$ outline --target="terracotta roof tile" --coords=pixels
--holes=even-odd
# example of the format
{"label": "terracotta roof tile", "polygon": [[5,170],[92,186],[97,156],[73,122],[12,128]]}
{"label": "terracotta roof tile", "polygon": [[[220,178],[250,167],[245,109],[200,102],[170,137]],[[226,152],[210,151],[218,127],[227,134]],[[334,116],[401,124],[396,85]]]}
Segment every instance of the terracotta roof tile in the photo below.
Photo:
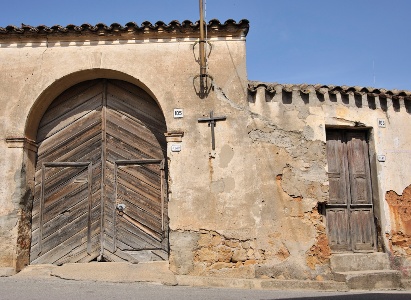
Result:
{"label": "terracotta roof tile", "polygon": [[[199,37],[199,21],[194,23],[190,21],[186,20],[181,23],[175,20],[167,24],[161,21],[159,21],[154,24],[147,21],[143,22],[140,27],[137,23],[129,22],[123,26],[119,23],[115,23],[108,25],[101,23],[94,25],[87,24],[77,25],[70,24],[66,26],[57,25],[49,27],[44,25],[34,26],[23,24],[19,27],[11,25],[4,27],[0,27],[0,39],[5,39],[11,37],[16,37],[20,38],[25,37],[58,36],[80,36],[84,35],[113,36],[124,36],[129,37],[130,35],[134,38],[148,34],[151,36],[160,38],[181,37]],[[222,24],[219,20],[213,19],[207,23],[207,32],[209,37],[239,36],[246,36],[249,30],[249,21],[245,19],[240,20],[238,23],[230,18]]]}
{"label": "terracotta roof tile", "polygon": [[256,81],[249,81],[248,89],[251,93],[255,93],[257,89],[261,87],[265,88],[268,93],[272,93],[278,91],[292,92],[293,90],[297,90],[303,93],[307,94],[311,92],[314,92],[322,94],[330,93],[331,94],[350,94],[376,96],[383,98],[390,98],[397,99],[402,98],[407,100],[411,100],[411,91],[392,89],[394,90],[388,90],[381,88],[366,87],[356,86],[344,86],[328,85],[312,84],[314,85],[306,84],[289,84],[271,83]]}

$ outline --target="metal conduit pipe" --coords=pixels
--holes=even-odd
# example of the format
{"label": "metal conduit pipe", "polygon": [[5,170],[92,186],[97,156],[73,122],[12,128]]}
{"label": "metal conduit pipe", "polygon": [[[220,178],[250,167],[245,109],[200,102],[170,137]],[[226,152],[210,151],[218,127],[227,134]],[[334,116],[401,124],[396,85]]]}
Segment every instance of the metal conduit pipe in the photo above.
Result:
{"label": "metal conduit pipe", "polygon": [[200,32],[199,49],[200,63],[200,76],[202,77],[206,76],[206,64],[205,45],[206,40],[205,42],[204,25],[205,27],[204,20],[204,7],[203,0],[199,0],[200,10]]}

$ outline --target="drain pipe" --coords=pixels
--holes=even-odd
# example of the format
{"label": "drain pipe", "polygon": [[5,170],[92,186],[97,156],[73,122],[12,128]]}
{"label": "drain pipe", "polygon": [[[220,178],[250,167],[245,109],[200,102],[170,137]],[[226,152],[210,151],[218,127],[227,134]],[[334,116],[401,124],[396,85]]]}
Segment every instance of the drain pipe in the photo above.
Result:
{"label": "drain pipe", "polygon": [[199,44],[200,54],[199,52],[200,60],[200,77],[202,78],[206,76],[206,71],[207,73],[206,66],[205,46],[205,42],[204,25],[204,9],[203,0],[199,0],[200,10],[200,37]]}

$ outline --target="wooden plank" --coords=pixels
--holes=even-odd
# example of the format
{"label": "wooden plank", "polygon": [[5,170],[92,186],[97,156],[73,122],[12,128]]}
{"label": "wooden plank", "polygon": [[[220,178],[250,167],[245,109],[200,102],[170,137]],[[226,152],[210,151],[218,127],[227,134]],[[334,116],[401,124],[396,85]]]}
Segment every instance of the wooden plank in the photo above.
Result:
{"label": "wooden plank", "polygon": [[[84,193],[82,198],[78,200],[76,198],[76,204],[70,207],[66,208],[63,206],[57,207],[54,214],[51,213],[45,214],[44,223],[45,228],[50,227],[52,231],[54,226],[49,226],[49,224],[53,224],[59,222],[55,218],[64,217],[64,223],[70,223],[79,218],[86,210],[89,214],[95,208],[101,204],[96,201],[96,198],[100,196],[100,191],[91,196],[94,198],[91,202],[90,212],[88,212],[89,210],[90,201],[89,196],[89,192],[87,188]],[[43,230],[43,238],[46,238],[48,235],[53,233],[53,231],[49,232]]]}
{"label": "wooden plank", "polygon": [[97,80],[84,81],[74,86],[69,88],[57,97],[50,105],[47,110],[48,111],[54,109],[54,108],[63,104],[70,105],[68,104],[72,101],[71,99],[86,92],[90,89],[94,87],[93,86],[101,84],[101,80],[97,78]]}
{"label": "wooden plank", "polygon": [[[158,141],[162,149],[166,149],[166,142],[164,133],[166,132],[166,128],[157,128],[152,122],[146,115],[140,115],[135,118],[123,111],[120,111],[125,108],[117,103],[111,111],[110,109],[110,113],[120,115],[122,120],[122,128],[128,129],[131,124],[133,120],[136,120],[134,126],[138,126],[141,128],[146,128],[151,131],[150,135]],[[144,138],[146,139],[149,132],[143,131],[142,133]]]}
{"label": "wooden plank", "polygon": [[132,101],[136,101],[132,99],[138,99],[138,101],[147,106],[145,110],[152,111],[157,111],[159,119],[164,118],[157,102],[146,92],[141,88],[133,84],[124,81],[118,80],[109,80],[108,93],[112,94],[116,94],[113,88],[124,90],[123,91],[130,94],[130,98]]}
{"label": "wooden plank", "polygon": [[[58,167],[46,167],[44,172],[45,176],[49,175],[51,177],[47,178],[45,177],[45,184],[47,187],[46,196],[50,197],[51,194],[55,193],[59,194],[59,190],[56,191],[56,188],[66,184],[86,182],[88,174],[87,167]],[[94,178],[96,174],[101,172],[101,163],[98,159],[97,161],[87,161],[83,163],[91,164],[92,173]],[[94,160],[93,157],[89,157],[89,158]]]}
{"label": "wooden plank", "polygon": [[[69,189],[74,189],[78,186],[75,182],[77,178],[81,178],[84,174],[83,179],[87,174],[87,168],[83,167],[63,167],[64,171],[59,173],[60,176],[56,176],[48,180],[44,177],[44,196],[46,206],[49,198],[52,200],[59,196],[59,192],[64,185]],[[56,197],[52,196],[57,193]],[[65,192],[65,190],[62,191]]]}
{"label": "wooden plank", "polygon": [[89,118],[94,115],[93,113],[101,110],[102,101],[101,100],[102,95],[100,94],[95,96],[87,101],[82,103],[76,107],[74,107],[69,111],[57,117],[49,123],[44,125],[38,129],[38,136],[37,140],[40,142],[49,138],[50,138],[58,132],[64,132],[68,128],[72,126],[79,126],[76,124],[81,124],[80,120],[85,118]]}
{"label": "wooden plank", "polygon": [[[41,253],[42,255],[55,248],[66,240],[74,236],[79,235],[78,238],[83,239],[87,237],[88,212],[86,211],[76,219],[69,223],[64,222],[64,217],[55,219],[57,220],[54,223],[49,225],[55,230],[52,234],[42,240]],[[93,218],[95,218],[95,215],[99,214],[100,210],[95,208],[92,212]],[[37,249],[39,244],[32,246],[33,252],[41,252]],[[44,231],[49,229],[45,226]]]}
{"label": "wooden plank", "polygon": [[124,258],[120,257],[117,255],[111,252],[106,252],[108,251],[104,252],[104,257],[105,261],[114,262],[124,262],[125,260]]}
{"label": "wooden plank", "polygon": [[[153,230],[158,233],[161,233],[162,229],[161,204],[161,192],[153,193],[153,187],[149,186],[143,186],[139,180],[132,180],[129,176],[126,180],[117,179],[117,193],[116,198],[126,204],[125,214],[138,223],[149,228],[146,230]],[[140,204],[144,202],[148,204],[147,208],[143,205]],[[157,213],[152,208],[157,206]],[[160,188],[160,182],[157,187]]]}
{"label": "wooden plank", "polygon": [[[67,254],[71,251],[76,248],[84,242],[83,240],[87,232],[87,228],[84,228],[76,234],[69,237],[54,247],[49,251],[45,253],[42,253],[42,255],[37,257],[31,255],[32,260],[30,264],[36,264],[55,263],[59,259]],[[92,223],[93,232],[98,231],[99,229],[99,222]],[[36,253],[35,249],[32,249],[32,253]],[[84,244],[84,249],[86,249],[86,244]]]}
{"label": "wooden plank", "polygon": [[129,209],[127,213],[123,213],[117,220],[120,222],[127,222],[134,226],[138,228],[142,231],[160,240],[162,235],[161,225],[161,221],[157,219],[158,220],[152,220],[148,215],[143,213],[135,212]]}
{"label": "wooden plank", "polygon": [[371,251],[375,249],[375,243],[373,223],[373,211],[371,207],[367,209],[352,209],[350,216],[350,219],[352,231],[352,242],[353,250],[357,252],[362,251]]}
{"label": "wooden plank", "polygon": [[[105,229],[107,236],[110,241],[114,246],[114,241],[118,232],[122,230],[127,232],[127,236],[129,236],[132,242],[127,242],[126,244],[135,246],[139,249],[144,246],[145,242],[151,249],[160,247],[160,244],[158,240],[154,239],[149,235],[140,230],[136,230],[136,227],[128,222],[117,222],[118,218],[112,219],[114,218],[106,218],[105,221],[107,225]],[[116,243],[125,242],[117,237]],[[144,243],[138,246],[141,241]],[[113,219],[116,223],[114,226]]]}
{"label": "wooden plank", "polygon": [[[349,168],[351,191],[351,201],[350,222],[352,230],[352,249],[355,251],[371,251],[375,249],[376,238],[372,204],[371,185],[368,149],[366,131],[351,131],[347,133],[347,141]],[[362,205],[364,208],[356,208],[355,205]],[[368,205],[368,207],[364,207],[364,205]]]}
{"label": "wooden plank", "polygon": [[[153,236],[152,234],[149,234],[133,224],[122,219],[119,219],[119,221],[116,225],[118,228],[118,233],[117,240],[133,246],[135,250],[148,249],[161,249],[161,243],[162,239],[160,235]],[[137,244],[132,244],[133,241],[139,239],[143,241],[148,244],[146,245],[140,242]],[[120,236],[126,237],[129,240],[122,240]]]}
{"label": "wooden plank", "polygon": [[102,190],[101,197],[101,205],[100,218],[101,236],[100,253],[102,256],[104,252],[105,234],[105,214],[107,213],[105,209],[105,204],[107,196],[107,187],[106,185],[107,181],[110,181],[106,173],[107,166],[106,168],[107,160],[107,132],[106,134],[107,126],[107,80],[103,78],[103,90],[104,88],[103,97],[103,106],[101,114],[102,126],[102,144],[101,159],[102,163],[101,192]]}
{"label": "wooden plank", "polygon": [[134,154],[134,158],[141,159],[148,159],[152,158],[149,153],[146,153],[142,150],[132,149],[134,148],[126,145],[120,145],[121,141],[119,139],[111,137],[109,142],[107,144],[107,162],[109,162],[112,164],[119,160],[125,160],[130,154]]}
{"label": "wooden plank", "polygon": [[356,204],[372,204],[371,189],[371,185],[369,165],[368,152],[368,146],[366,142],[366,133],[362,131],[358,132],[347,132],[347,138],[348,156],[349,166],[351,190],[351,203]]}
{"label": "wooden plank", "polygon": [[154,202],[131,190],[119,185],[117,189],[117,195],[116,197],[119,201],[119,199],[124,200],[141,209],[154,216],[160,216],[162,211],[161,202]]}
{"label": "wooden plank", "polygon": [[109,108],[118,111],[123,112],[131,117],[138,119],[146,124],[152,124],[153,129],[161,129],[165,128],[165,123],[163,115],[157,104],[152,100],[146,101],[138,95],[130,93],[130,91],[118,87],[110,83],[107,88],[107,104]]}
{"label": "wooden plank", "polygon": [[[161,180],[160,184],[161,192],[161,206],[162,210],[161,214],[162,220],[162,229],[168,241],[168,230],[165,229],[168,228],[168,220],[167,189],[167,181],[165,177],[166,171],[166,159],[163,159],[163,160],[160,165],[160,172]],[[168,248],[168,243],[166,243],[167,245],[167,250]]]}
{"label": "wooden plank", "polygon": [[346,147],[344,142],[343,144],[343,135],[341,131],[327,131],[327,141],[326,145],[327,155],[328,168],[329,186],[329,204],[348,204],[348,197],[349,189],[347,168],[346,151]]}
{"label": "wooden plank", "polygon": [[88,138],[95,136],[95,131],[100,132],[101,121],[99,117],[100,112],[96,111],[88,114],[87,117],[81,119],[77,121],[76,126],[71,126],[67,127],[63,130],[58,132],[51,138],[46,139],[39,143],[38,156],[47,155],[57,150],[65,149],[66,152],[70,151],[74,145],[79,145],[76,139],[84,133],[88,134]]}
{"label": "wooden plank", "polygon": [[161,245],[157,241],[149,238],[143,233],[136,234],[128,231],[121,227],[120,227],[117,233],[117,239],[116,244],[117,250],[129,250],[152,249],[156,249]]}
{"label": "wooden plank", "polygon": [[126,168],[122,167],[119,168],[118,173],[117,181],[121,184],[125,184],[131,181],[136,184],[132,189],[135,191],[139,191],[141,189],[146,190],[147,193],[157,198],[161,192],[161,181],[160,172],[157,174],[151,174],[147,172],[146,173],[147,169],[142,166],[130,166]]}
{"label": "wooden plank", "polygon": [[132,250],[143,249],[161,249],[161,244],[158,240],[154,239],[150,236],[140,230],[136,230],[136,228],[130,224],[121,222],[116,225],[116,234],[114,230],[115,226],[110,222],[113,220],[106,220],[107,224],[110,224],[106,228],[107,240],[111,241],[111,244],[114,245],[113,242],[116,236],[116,244],[117,248],[122,249]]}
{"label": "wooden plank", "polygon": [[71,251],[54,262],[55,264],[60,265],[67,263],[89,262],[95,259],[99,256],[100,248],[100,232],[98,224],[94,223],[92,227],[92,234],[91,243],[92,245],[90,251],[87,250],[86,242],[84,242],[79,245],[71,250]]}
{"label": "wooden plank", "polygon": [[108,118],[109,122],[107,128],[110,135],[115,136],[122,136],[125,141],[133,142],[136,138],[139,141],[134,144],[138,144],[139,148],[142,145],[147,144],[146,148],[150,148],[154,151],[159,151],[159,157],[163,156],[161,152],[166,149],[166,143],[163,143],[163,139],[159,140],[157,136],[144,124],[139,122],[116,111],[108,111]]}
{"label": "wooden plank", "polygon": [[[128,181],[132,180],[134,184],[136,184],[141,188],[145,189],[153,194],[157,196],[160,192],[161,188],[161,171],[159,170],[159,166],[143,165],[133,165],[123,166],[119,165],[117,175],[119,181]],[[153,170],[154,166],[158,170]]]}
{"label": "wooden plank", "polygon": [[[32,245],[33,246],[37,244],[38,243],[39,235],[39,227],[38,216],[36,216],[36,219],[33,219]],[[92,210],[96,211],[100,211],[100,201],[99,203],[100,196],[100,192],[98,189],[92,196]],[[76,208],[71,208],[76,211],[70,211],[71,217],[69,218],[73,220],[76,219],[82,213],[81,208],[78,206],[82,206],[82,208],[85,208],[85,204],[83,199],[83,203],[81,202],[80,201]],[[50,235],[53,231],[57,230],[49,227],[49,225],[43,233],[43,238]],[[91,218],[92,222],[93,222],[100,219],[99,217],[92,213]],[[56,213],[53,217],[54,218],[58,217],[61,215]],[[49,219],[48,214],[45,214],[46,218]],[[37,226],[34,227],[35,223]],[[61,212],[64,214],[64,211]],[[52,221],[52,219],[49,221],[48,222]]]}
{"label": "wooden plank", "polygon": [[[102,96],[102,92],[103,90],[101,84],[96,84],[93,86],[91,86],[83,91],[74,95],[71,97],[66,97],[63,95],[56,99],[43,116],[38,128],[43,128],[49,124],[62,116],[68,116],[71,112],[79,107],[79,106],[89,102],[98,95]],[[65,97],[64,101],[57,101],[63,99],[60,97]],[[60,103],[56,103],[54,106],[55,101]]]}
{"label": "wooden plank", "polygon": [[[101,137],[99,131],[100,130],[96,130],[96,135],[91,137],[86,134],[82,140],[80,136],[76,141],[79,145],[71,148],[71,150],[67,151],[60,151],[58,150],[50,155],[41,157],[38,163],[41,164],[44,162],[50,161],[54,162],[58,161],[65,162],[91,162],[94,164],[101,159],[100,155],[101,151]],[[52,174],[46,173],[46,177],[51,177]],[[40,171],[42,170],[36,170],[36,176]],[[47,161],[43,161],[45,157]],[[46,170],[49,172],[52,170]]]}
{"label": "wooden plank", "polygon": [[347,209],[343,208],[343,209],[332,208],[327,210],[326,214],[327,216],[327,225],[328,237],[330,245],[331,250],[336,252],[341,251],[346,251],[350,250],[350,237],[349,230],[348,213]]}
{"label": "wooden plank", "polygon": [[162,233],[161,215],[159,212],[156,216],[147,212],[148,211],[144,209],[133,203],[133,199],[121,199],[122,201],[121,202],[126,205],[124,212],[125,215],[130,217],[137,222],[141,224],[158,233]]}
{"label": "wooden plank", "polygon": [[[48,199],[45,199],[47,204],[43,211],[44,216],[43,219],[44,224],[48,223],[48,222],[53,220],[56,216],[63,215],[73,217],[78,210],[83,211],[85,207],[88,196],[89,192],[88,187],[88,182],[87,182],[77,187],[73,187],[72,189],[69,189],[67,194],[63,195],[54,201],[50,203],[47,202]],[[69,185],[64,187],[68,190]]]}
{"label": "wooden plank", "polygon": [[[96,164],[93,168],[92,190],[91,191],[92,195],[100,193],[100,179],[101,167]],[[65,201],[53,201],[53,203],[49,203],[43,212],[44,216],[49,214],[54,215],[63,209],[61,207]],[[33,204],[32,223],[32,229],[33,231],[38,228],[39,206],[39,199],[35,199]],[[61,193],[60,197],[63,197],[67,195],[65,192],[66,188],[64,187],[57,192]],[[75,205],[77,201],[73,201],[70,205]],[[46,216],[46,222],[48,219]]]}
{"label": "wooden plank", "polygon": [[159,190],[161,185],[161,171],[159,165],[152,165],[142,164],[140,165],[130,165],[118,166],[118,175],[119,179],[126,178],[132,176],[146,185],[150,186],[150,188]]}
{"label": "wooden plank", "polygon": [[159,182],[157,187],[153,187],[153,186],[139,179],[129,175],[130,176],[123,176],[122,178],[118,178],[117,183],[118,181],[118,185],[125,187],[125,188],[141,195],[147,199],[149,199],[154,202],[160,203],[161,201],[160,197],[161,195],[160,186],[160,182]]}
{"label": "wooden plank", "polygon": [[163,158],[165,149],[161,149],[157,146],[156,148],[153,144],[146,141],[140,137],[136,137],[131,140],[126,140],[126,137],[117,134],[111,129],[109,129],[108,143],[109,143],[110,150],[115,152],[119,154],[119,158],[112,160],[121,160],[150,159]]}
{"label": "wooden plank", "polygon": [[[155,101],[150,97],[141,92],[135,93],[131,90],[137,91],[135,89],[126,87],[125,86],[121,87],[115,82],[111,81],[108,85],[108,108],[128,113],[133,117],[139,118],[140,115],[145,115],[154,122],[158,122],[157,127],[158,128],[165,126],[164,117],[161,110]],[[121,106],[115,108],[114,105]]]}
{"label": "wooden plank", "polygon": [[[326,211],[328,237],[331,250],[337,252],[350,250],[349,217],[348,205],[349,203],[349,192],[350,188],[349,184],[347,155],[346,153],[347,149],[345,143],[344,132],[340,130],[327,130],[326,146],[328,167],[329,189],[329,200]],[[334,207],[331,205],[340,205],[340,207]]]}

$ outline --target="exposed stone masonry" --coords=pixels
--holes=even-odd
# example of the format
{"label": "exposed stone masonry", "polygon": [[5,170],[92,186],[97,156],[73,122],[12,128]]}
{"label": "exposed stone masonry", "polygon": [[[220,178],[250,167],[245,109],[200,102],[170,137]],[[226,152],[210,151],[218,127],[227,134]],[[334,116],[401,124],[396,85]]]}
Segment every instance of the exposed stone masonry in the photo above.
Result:
{"label": "exposed stone masonry", "polygon": [[214,231],[201,231],[199,237],[194,257],[194,275],[210,275],[216,273],[217,270],[230,269],[220,273],[226,274],[229,273],[233,273],[233,269],[237,269],[235,272],[242,277],[253,277],[253,268],[248,267],[263,261],[265,259],[263,250],[257,250],[255,239],[251,240],[241,240],[228,238]]}
{"label": "exposed stone masonry", "polygon": [[395,226],[391,230],[390,234],[387,234],[394,255],[403,256],[411,256],[411,185],[410,185],[404,189],[402,195],[398,195],[395,191],[388,191],[385,196],[386,201],[390,207],[391,212],[393,221]]}

